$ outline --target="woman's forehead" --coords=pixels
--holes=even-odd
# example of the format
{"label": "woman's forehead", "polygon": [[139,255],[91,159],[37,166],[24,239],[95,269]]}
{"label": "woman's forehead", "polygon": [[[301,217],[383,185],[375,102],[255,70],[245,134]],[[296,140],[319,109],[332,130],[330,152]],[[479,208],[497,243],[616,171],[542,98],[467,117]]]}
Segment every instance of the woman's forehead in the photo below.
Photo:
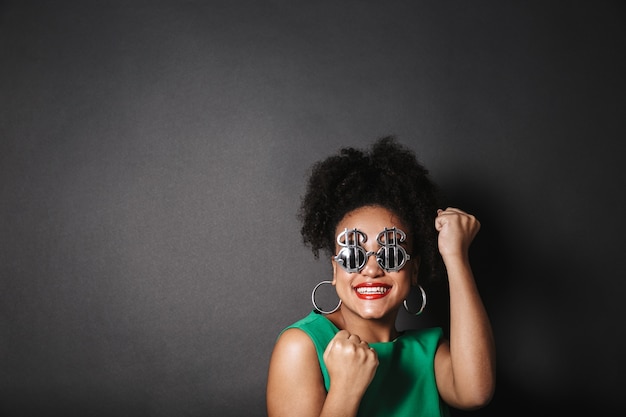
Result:
{"label": "woman's forehead", "polygon": [[336,228],[336,235],[346,229],[357,229],[372,238],[387,229],[396,228],[408,233],[408,228],[391,210],[377,206],[367,206],[359,208],[348,213],[343,218],[338,224]]}

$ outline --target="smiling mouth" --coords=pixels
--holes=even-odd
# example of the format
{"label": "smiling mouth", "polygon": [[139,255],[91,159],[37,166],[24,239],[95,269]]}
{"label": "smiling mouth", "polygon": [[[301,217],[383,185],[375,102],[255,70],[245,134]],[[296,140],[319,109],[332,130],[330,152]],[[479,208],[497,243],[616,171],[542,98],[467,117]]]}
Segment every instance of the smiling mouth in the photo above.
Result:
{"label": "smiling mouth", "polygon": [[359,298],[368,300],[377,299],[381,298],[387,295],[391,287],[382,285],[366,285],[360,286],[355,288],[355,292]]}

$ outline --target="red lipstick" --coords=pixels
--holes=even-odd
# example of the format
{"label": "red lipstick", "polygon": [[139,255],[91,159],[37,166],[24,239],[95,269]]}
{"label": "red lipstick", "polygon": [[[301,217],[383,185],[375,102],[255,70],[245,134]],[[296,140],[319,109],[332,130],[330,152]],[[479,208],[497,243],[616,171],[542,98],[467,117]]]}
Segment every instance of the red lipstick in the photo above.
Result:
{"label": "red lipstick", "polygon": [[386,296],[389,292],[392,286],[386,284],[375,282],[365,282],[354,287],[354,289],[358,298],[366,300],[373,300],[380,299]]}

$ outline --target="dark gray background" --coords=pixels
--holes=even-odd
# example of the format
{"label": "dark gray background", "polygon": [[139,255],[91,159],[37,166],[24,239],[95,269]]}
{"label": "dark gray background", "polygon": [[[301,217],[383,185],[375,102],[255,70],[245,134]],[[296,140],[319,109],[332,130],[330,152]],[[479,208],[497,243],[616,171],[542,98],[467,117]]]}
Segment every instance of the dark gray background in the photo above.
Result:
{"label": "dark gray background", "polygon": [[[264,388],[269,356],[278,331],[310,311],[310,291],[316,283],[331,276],[327,260],[316,261],[301,242],[296,214],[309,165],[345,145],[365,146],[381,135],[392,134],[415,150],[451,203],[476,214],[484,225],[471,252],[483,298],[493,321],[498,349],[498,388],[492,405],[471,415],[505,415],[513,411],[622,411],[624,362],[625,184],[623,144],[625,130],[626,14],[620,1],[282,1],[4,1],[0,2],[0,415],[5,416],[265,416]],[[445,316],[445,298],[433,296],[423,319],[400,318],[402,327],[436,324]]]}

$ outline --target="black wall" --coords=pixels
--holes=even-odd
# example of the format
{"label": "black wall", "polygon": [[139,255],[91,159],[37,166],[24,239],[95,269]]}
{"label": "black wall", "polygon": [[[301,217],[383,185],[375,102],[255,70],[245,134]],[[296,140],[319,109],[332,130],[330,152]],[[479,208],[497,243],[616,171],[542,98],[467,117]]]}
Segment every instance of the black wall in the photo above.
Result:
{"label": "black wall", "polygon": [[[265,380],[270,352],[279,330],[310,311],[310,292],[316,283],[331,276],[328,261],[317,261],[301,243],[296,214],[309,165],[345,145],[365,146],[381,135],[392,134],[415,150],[453,204],[476,214],[483,226],[471,251],[477,279],[493,322],[498,348],[498,387],[493,403],[473,416],[504,415],[513,411],[623,411],[624,296],[626,273],[623,139],[625,132],[626,14],[620,1],[99,1],[62,1],[0,1],[0,415],[5,416],[265,416]],[[437,324],[445,314],[445,298],[433,295],[423,319],[400,318],[402,327]]]}

